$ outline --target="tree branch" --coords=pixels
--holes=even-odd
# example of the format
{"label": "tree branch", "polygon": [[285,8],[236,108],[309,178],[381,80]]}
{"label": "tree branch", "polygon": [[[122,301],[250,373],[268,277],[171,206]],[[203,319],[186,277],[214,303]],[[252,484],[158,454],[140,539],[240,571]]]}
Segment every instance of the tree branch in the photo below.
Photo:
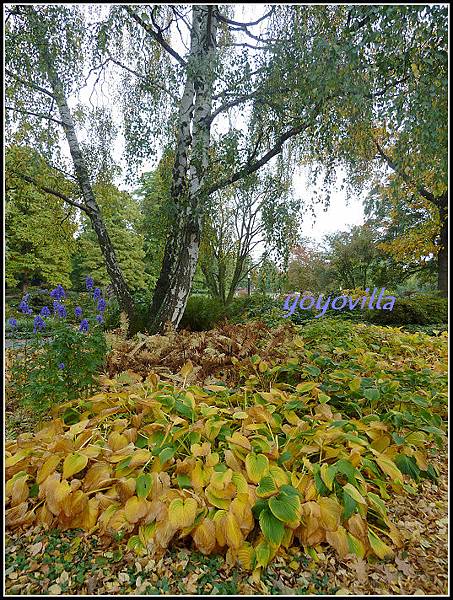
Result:
{"label": "tree branch", "polygon": [[28,114],[29,115],[38,117],[42,119],[48,120],[56,123],[63,126],[63,122],[50,116],[39,113],[37,113],[30,111],[9,106],[5,106],[5,110],[10,110],[24,114]]}
{"label": "tree branch", "polygon": [[53,93],[46,89],[38,85],[31,81],[28,81],[24,80],[16,75],[8,69],[5,69],[5,74],[11,77],[17,81],[23,84],[49,96],[53,99],[55,99],[55,97]]}
{"label": "tree branch", "polygon": [[13,171],[14,174],[25,181],[34,185],[38,188],[44,192],[52,195],[61,199],[65,202],[83,211],[88,214],[89,210],[87,206],[78,202],[73,200],[66,195],[58,191],[42,185],[35,179],[29,176],[24,174],[17,171]]}
{"label": "tree branch", "polygon": [[187,63],[166,41],[159,30],[157,33],[151,26],[144,22],[142,18],[137,15],[127,4],[124,8],[129,15],[148,33],[172,56],[174,57],[181,66],[186,67]]}
{"label": "tree branch", "polygon": [[430,202],[437,206],[440,200],[431,193],[422,186],[416,184],[405,172],[401,170],[395,162],[388,156],[380,145],[374,138],[373,140],[375,145],[377,149],[379,154],[387,163],[392,170],[399,175],[408,186],[414,189],[423,197]]}

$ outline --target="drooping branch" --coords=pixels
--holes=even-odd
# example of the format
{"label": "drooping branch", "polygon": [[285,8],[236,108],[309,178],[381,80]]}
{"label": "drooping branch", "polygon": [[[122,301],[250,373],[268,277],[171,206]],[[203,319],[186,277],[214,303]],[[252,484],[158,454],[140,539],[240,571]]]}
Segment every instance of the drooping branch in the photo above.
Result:
{"label": "drooping branch", "polygon": [[31,81],[24,80],[16,75],[8,69],[5,69],[5,74],[26,86],[36,90],[47,95],[53,99],[55,99],[55,95],[50,91],[35,83]]}
{"label": "drooping branch", "polygon": [[124,6],[124,8],[129,15],[154,39],[174,58],[176,59],[181,66],[186,67],[187,63],[170,45],[164,38],[160,30],[156,31],[148,24],[137,14],[128,6]]}
{"label": "drooping branch", "polygon": [[27,110],[9,106],[5,106],[5,109],[20,113],[38,117],[39,118],[54,122],[60,125],[63,125],[63,122],[48,115],[43,114],[30,111]]}
{"label": "drooping branch", "polygon": [[208,195],[236,182],[249,175],[255,172],[276,156],[282,152],[285,142],[299,134],[309,127],[309,123],[304,122],[300,124],[292,127],[279,137],[273,147],[256,161],[248,162],[234,174],[212,185],[206,192]]}
{"label": "drooping branch", "polygon": [[11,172],[13,172],[16,176],[25,181],[32,184],[37,188],[46,193],[52,195],[77,208],[81,210],[87,214],[89,214],[89,208],[85,205],[74,200],[65,194],[41,184],[34,178],[27,175],[16,170]]}
{"label": "drooping branch", "polygon": [[390,158],[377,141],[378,140],[372,139],[377,149],[378,153],[386,162],[391,169],[400,176],[403,180],[409,187],[415,189],[423,197],[430,202],[437,206],[439,205],[439,199],[433,194],[427,190],[422,186],[415,183],[404,171],[398,166],[394,160]]}

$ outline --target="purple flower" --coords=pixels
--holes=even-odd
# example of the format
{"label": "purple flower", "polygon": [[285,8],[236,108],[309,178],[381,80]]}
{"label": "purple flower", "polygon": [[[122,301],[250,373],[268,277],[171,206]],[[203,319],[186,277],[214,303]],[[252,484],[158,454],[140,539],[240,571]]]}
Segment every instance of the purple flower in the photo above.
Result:
{"label": "purple flower", "polygon": [[55,314],[59,316],[60,318],[64,318],[67,316],[67,312],[65,307],[57,301],[53,301],[54,314]]}
{"label": "purple flower", "polygon": [[100,314],[96,316],[96,321],[99,323],[103,323],[103,318],[102,314]]}
{"label": "purple flower", "polygon": [[100,297],[102,298],[99,298],[97,306],[97,310],[102,313],[103,312],[105,311],[106,305],[104,298]]}
{"label": "purple flower", "polygon": [[8,319],[8,324],[13,328],[15,328],[17,325],[17,320],[15,318],[12,318]]}
{"label": "purple flower", "polygon": [[23,314],[30,314],[30,308],[27,303],[27,301],[23,298],[19,305],[19,311],[20,309]]}
{"label": "purple flower", "polygon": [[66,367],[65,366],[64,363],[59,363],[58,368],[62,370]]}
{"label": "purple flower", "polygon": [[51,297],[56,299],[57,300],[61,300],[61,299],[66,297],[65,291],[64,290],[60,283],[56,288],[51,291],[50,294]]}
{"label": "purple flower", "polygon": [[100,288],[95,288],[93,295],[93,299],[95,300],[99,300],[97,299],[101,298],[101,292]]}
{"label": "purple flower", "polygon": [[29,296],[30,298],[30,293],[28,293],[24,295],[22,300],[26,302],[28,302]]}
{"label": "purple flower", "polygon": [[41,309],[40,314],[43,318],[48,317],[52,314],[47,306],[45,306]]}
{"label": "purple flower", "polygon": [[87,332],[89,328],[89,324],[87,319],[83,319],[80,324],[79,330],[85,332]]}
{"label": "purple flower", "polygon": [[87,276],[86,279],[86,288],[87,290],[91,290],[93,287],[94,283],[93,279],[89,276]]}
{"label": "purple flower", "polygon": [[34,320],[34,332],[35,334],[38,330],[41,331],[44,327],[45,329],[45,323],[41,316],[39,315],[37,315]]}
{"label": "purple flower", "polygon": [[74,308],[75,315],[78,319],[79,318],[82,316],[82,312],[83,312],[81,307],[79,306],[78,306]]}

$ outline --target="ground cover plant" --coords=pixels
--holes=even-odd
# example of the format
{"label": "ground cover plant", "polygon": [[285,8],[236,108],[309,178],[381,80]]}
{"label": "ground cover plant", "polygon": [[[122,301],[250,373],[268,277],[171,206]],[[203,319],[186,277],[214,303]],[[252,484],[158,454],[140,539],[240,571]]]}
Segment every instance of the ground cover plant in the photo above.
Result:
{"label": "ground cover plant", "polygon": [[74,400],[55,407],[54,419],[36,434],[26,433],[8,442],[6,464],[7,528],[11,530],[39,525],[67,530],[80,528],[144,556],[160,557],[180,539],[203,554],[224,554],[228,563],[249,570],[258,578],[267,565],[297,546],[309,556],[317,556],[325,546],[333,547],[340,557],[354,555],[363,560],[390,560],[403,541],[385,506],[395,496],[417,496],[417,488],[424,479],[436,479],[437,473],[426,451],[431,445],[443,445],[446,425],[446,334],[434,337],[375,326],[328,319],[297,329],[283,342],[286,361],[273,359],[265,351],[233,360],[235,374],[225,383],[210,384],[190,381],[195,367],[188,359],[177,375],[127,372],[111,378],[101,377],[102,390],[92,398]]}

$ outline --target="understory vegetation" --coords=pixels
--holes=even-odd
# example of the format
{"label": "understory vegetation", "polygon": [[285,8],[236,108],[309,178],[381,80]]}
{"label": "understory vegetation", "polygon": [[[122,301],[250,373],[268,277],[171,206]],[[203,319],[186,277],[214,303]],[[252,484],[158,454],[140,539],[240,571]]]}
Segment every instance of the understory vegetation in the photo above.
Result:
{"label": "understory vegetation", "polygon": [[[112,538],[112,543],[142,555],[161,556],[178,540],[187,539],[190,546],[205,554],[224,554],[228,563],[252,571],[256,577],[278,555],[297,545],[313,558],[326,543],[339,554],[388,560],[401,545],[400,533],[387,514],[386,503],[393,495],[416,496],[418,482],[439,476],[430,461],[429,449],[443,444],[446,428],[446,333],[433,336],[325,318],[301,328],[287,323],[276,330],[230,324],[232,337],[225,330],[138,338],[131,341],[112,340],[111,368],[115,363],[115,343],[123,357],[128,343],[128,371],[99,377],[100,390],[92,397],[55,405],[52,420],[36,433],[25,433],[6,443],[6,526],[11,529],[39,524],[46,528],[81,529]],[[172,356],[188,356],[178,371],[171,372]],[[240,328],[244,328],[243,350],[238,352]],[[142,369],[145,352],[147,356],[146,373]],[[159,369],[159,362],[165,362],[167,369]],[[162,337],[160,350],[156,338]]]}

